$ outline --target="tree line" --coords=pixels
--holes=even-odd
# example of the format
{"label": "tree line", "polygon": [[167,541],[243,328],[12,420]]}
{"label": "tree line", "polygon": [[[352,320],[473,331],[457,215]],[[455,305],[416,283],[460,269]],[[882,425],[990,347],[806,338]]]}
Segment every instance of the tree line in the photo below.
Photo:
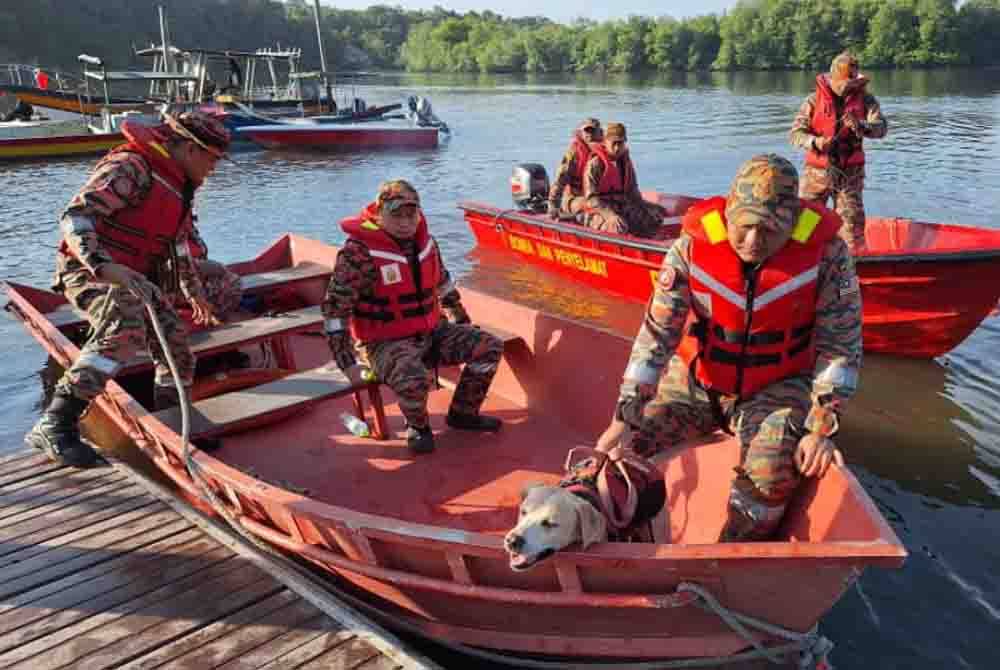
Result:
{"label": "tree line", "polygon": [[[856,53],[865,68],[1000,64],[1000,0],[913,0],[741,0],[730,11],[678,20],[670,17],[638,17],[602,22],[579,19],[567,25],[539,17],[507,18],[489,11],[458,13],[437,7],[429,11],[408,11],[380,4],[360,11],[323,7],[322,26],[327,60],[340,70],[360,67],[428,72],[632,72],[680,70],[825,69],[834,55],[847,47]],[[181,47],[252,50],[277,44],[301,47],[306,66],[319,65],[311,1],[237,0],[162,0],[148,3],[131,0],[91,0],[83,4],[57,0],[0,4],[0,62],[28,62],[73,69],[79,52],[97,55],[116,66],[134,64],[131,47],[160,42],[156,4],[167,9],[172,43]]]}

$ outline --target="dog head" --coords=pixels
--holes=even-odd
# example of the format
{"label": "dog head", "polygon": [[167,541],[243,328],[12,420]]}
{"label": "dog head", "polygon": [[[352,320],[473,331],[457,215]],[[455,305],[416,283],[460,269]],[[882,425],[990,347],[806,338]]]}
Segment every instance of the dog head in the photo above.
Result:
{"label": "dog head", "polygon": [[587,501],[561,487],[536,484],[528,486],[523,489],[517,525],[505,535],[504,546],[509,555],[509,563],[512,570],[519,571],[527,570],[570,544],[579,541],[584,549],[596,542],[605,540],[607,536],[607,522],[603,515]]}

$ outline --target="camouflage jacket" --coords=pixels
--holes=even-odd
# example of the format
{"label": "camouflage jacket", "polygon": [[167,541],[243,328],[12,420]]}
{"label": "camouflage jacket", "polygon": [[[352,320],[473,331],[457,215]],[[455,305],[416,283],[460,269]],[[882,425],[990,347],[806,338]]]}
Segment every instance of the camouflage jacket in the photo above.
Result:
{"label": "camouflage jacket", "polygon": [[[604,173],[604,164],[598,156],[592,155],[587,164],[584,175],[583,188],[583,194],[587,200],[587,205],[592,208],[600,208],[609,207],[609,201],[600,195],[599,186]],[[625,196],[637,200],[642,200],[641,192],[639,188],[634,166],[628,153],[618,160],[624,171],[628,173],[630,177],[631,187]]]}
{"label": "camouflage jacket", "polygon": [[[816,93],[812,93],[805,99],[793,121],[789,136],[789,140],[793,146],[807,151],[813,149],[812,143],[816,135],[812,128],[812,119],[815,108]],[[886,136],[888,128],[887,123],[876,98],[872,95],[866,93],[864,97],[864,105],[866,112],[865,126],[863,133],[866,138],[878,139]]]}
{"label": "camouflage jacket", "polygon": [[[378,278],[377,268],[366,247],[358,241],[348,240],[337,255],[333,275],[327,289],[322,308],[324,319],[332,319],[344,322],[352,316],[355,306],[361,296],[373,294]],[[467,321],[468,317],[462,305],[460,296],[443,262],[436,244],[435,249],[442,272],[441,280],[437,288],[441,306],[453,321]],[[345,329],[327,331],[328,342],[335,362],[342,371],[357,363],[354,352],[355,344],[349,330]],[[405,255],[415,255],[417,251],[414,241],[401,242]]]}
{"label": "camouflage jacket", "polygon": [[551,185],[547,200],[558,205],[561,201],[564,190],[566,186],[572,186],[575,176],[578,172],[577,159],[577,155],[572,145],[571,145],[562,158],[554,179]]}
{"label": "camouflage jacket", "polygon": [[[92,225],[80,225],[80,220],[113,219],[117,212],[132,207],[138,207],[149,194],[152,182],[152,171],[146,159],[134,152],[115,152],[100,160],[85,185],[71,200],[61,216],[61,231],[63,239],[73,254],[59,253],[57,259],[57,276],[83,270],[95,276],[100,265],[113,262],[111,256],[103,249]],[[178,266],[174,271],[177,282],[185,298],[191,300],[196,298],[205,299],[205,291],[195,265],[188,256],[176,256]],[[190,228],[179,232],[177,242],[186,242],[192,234],[198,243],[205,245],[192,224]]]}
{"label": "camouflage jacket", "polygon": [[[813,372],[812,393],[813,413],[825,415],[829,409],[839,413],[846,401],[855,394],[862,357],[862,308],[859,283],[851,254],[842,239],[836,238],[827,244],[820,263],[817,282],[818,298],[813,336],[817,358]],[[621,391],[619,406],[636,397],[639,384],[655,385],[682,337],[692,298],[689,281],[691,239],[683,234],[669,249],[661,267],[674,270],[659,273],[642,325],[634,342]]]}

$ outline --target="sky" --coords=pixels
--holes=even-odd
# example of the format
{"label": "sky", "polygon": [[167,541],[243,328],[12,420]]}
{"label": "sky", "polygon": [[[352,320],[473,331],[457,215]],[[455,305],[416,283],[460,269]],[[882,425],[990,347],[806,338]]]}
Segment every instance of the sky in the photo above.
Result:
{"label": "sky", "polygon": [[458,12],[489,10],[504,16],[513,17],[542,15],[560,22],[569,22],[575,18],[580,17],[601,21],[637,15],[653,17],[667,15],[679,18],[719,12],[734,5],[737,0],[606,0],[599,2],[564,0],[559,1],[509,0],[499,3],[482,0],[388,0],[379,3],[368,0],[321,0],[322,2],[343,9],[362,9],[375,4],[384,4],[414,10],[431,9],[436,5]]}

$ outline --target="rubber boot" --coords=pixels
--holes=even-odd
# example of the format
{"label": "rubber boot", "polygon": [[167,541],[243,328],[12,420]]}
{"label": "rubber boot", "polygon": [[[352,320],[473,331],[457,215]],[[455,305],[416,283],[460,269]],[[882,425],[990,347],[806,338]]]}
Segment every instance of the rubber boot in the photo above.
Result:
{"label": "rubber boot", "polygon": [[734,482],[729,498],[726,523],[720,534],[719,542],[765,541],[771,539],[778,529],[787,505],[782,503],[777,504],[763,502],[752,494],[753,484],[744,476],[739,476]]}
{"label": "rubber boot", "polygon": [[453,428],[461,430],[488,432],[496,432],[500,430],[502,423],[499,419],[493,417],[476,414],[461,414],[450,409],[446,419],[446,424]]}
{"label": "rubber boot", "polygon": [[78,426],[80,418],[90,403],[68,394],[57,391],[41,417],[25,438],[25,443],[43,451],[55,462],[74,467],[85,468],[94,465],[98,459],[96,452],[81,439]]}
{"label": "rubber boot", "polygon": [[[175,386],[168,386],[154,385],[154,411],[158,412],[164,410],[179,406],[180,402],[177,390]],[[191,440],[192,445],[205,452],[210,452],[219,449],[222,445],[221,440],[217,438],[204,437]]]}
{"label": "rubber boot", "polygon": [[411,426],[407,430],[407,443],[410,450],[417,454],[426,454],[435,451],[435,444],[432,430],[429,426],[422,429],[415,428]]}

